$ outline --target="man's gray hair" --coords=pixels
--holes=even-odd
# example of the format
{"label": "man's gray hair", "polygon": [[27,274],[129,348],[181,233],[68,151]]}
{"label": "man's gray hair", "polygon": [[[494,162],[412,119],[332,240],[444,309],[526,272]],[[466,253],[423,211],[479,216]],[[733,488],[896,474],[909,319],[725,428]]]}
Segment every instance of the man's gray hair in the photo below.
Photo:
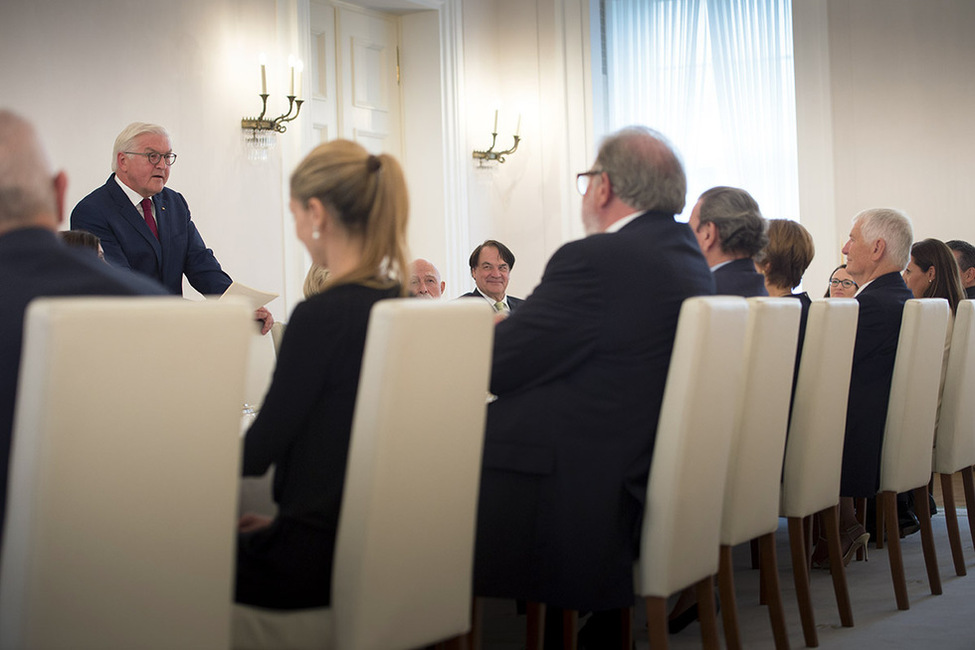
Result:
{"label": "man's gray hair", "polygon": [[679,157],[668,141],[662,134],[643,126],[630,126],[606,137],[603,141],[593,169],[605,172],[616,195],[625,203],[636,210],[645,211],[653,210],[677,214],[683,210],[686,198],[686,177]]}
{"label": "man's gray hair", "polygon": [[54,184],[54,174],[34,128],[25,119],[10,111],[0,109],[0,225],[29,225],[36,216],[47,214],[54,215],[57,210],[57,199]]}
{"label": "man's gray hair", "polygon": [[905,269],[910,259],[910,253],[913,240],[913,231],[911,222],[908,216],[899,210],[887,208],[875,208],[862,211],[853,218],[853,225],[860,224],[863,240],[868,243],[881,239],[885,242],[885,258],[901,270]]}
{"label": "man's gray hair", "polygon": [[138,137],[146,134],[161,135],[166,137],[171,143],[172,139],[168,132],[164,127],[153,124],[139,122],[135,122],[130,124],[121,131],[115,141],[113,151],[111,168],[113,172],[117,172],[118,153],[127,151],[131,151],[135,141]]}
{"label": "man's gray hair", "polygon": [[768,244],[767,224],[760,211],[758,204],[748,192],[738,188],[719,186],[706,191],[700,196],[701,204],[699,215],[700,225],[712,222],[716,225],[721,248],[724,252],[752,257]]}

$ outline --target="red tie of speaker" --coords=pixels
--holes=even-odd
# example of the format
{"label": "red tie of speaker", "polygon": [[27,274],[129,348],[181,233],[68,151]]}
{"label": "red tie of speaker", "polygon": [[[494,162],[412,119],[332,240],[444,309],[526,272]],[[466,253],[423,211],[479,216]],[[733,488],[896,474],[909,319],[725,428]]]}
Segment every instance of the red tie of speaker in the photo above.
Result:
{"label": "red tie of speaker", "polygon": [[152,204],[150,198],[144,198],[141,203],[141,208],[143,212],[146,223],[156,238],[159,239],[157,225],[152,213]]}

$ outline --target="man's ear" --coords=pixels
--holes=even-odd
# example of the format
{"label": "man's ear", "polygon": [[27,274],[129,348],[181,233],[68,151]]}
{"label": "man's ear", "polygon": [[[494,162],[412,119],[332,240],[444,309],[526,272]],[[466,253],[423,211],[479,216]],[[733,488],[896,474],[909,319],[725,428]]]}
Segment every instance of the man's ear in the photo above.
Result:
{"label": "man's ear", "polygon": [[871,257],[874,262],[879,262],[884,256],[886,249],[886,241],[882,239],[878,239],[874,241],[872,249]]}
{"label": "man's ear", "polygon": [[968,286],[974,282],[975,282],[975,267],[970,267],[961,273],[961,277],[963,286]]}
{"label": "man's ear", "polygon": [[64,208],[67,185],[67,177],[64,171],[59,171],[53,180],[53,183],[56,201],[57,219],[57,223],[60,224],[64,221]]}

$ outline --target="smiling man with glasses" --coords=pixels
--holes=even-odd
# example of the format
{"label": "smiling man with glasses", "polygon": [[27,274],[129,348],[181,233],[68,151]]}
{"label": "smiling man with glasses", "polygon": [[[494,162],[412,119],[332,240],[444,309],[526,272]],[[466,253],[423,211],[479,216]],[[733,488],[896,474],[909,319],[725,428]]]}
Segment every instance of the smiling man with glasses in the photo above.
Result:
{"label": "smiling man with glasses", "polygon": [[[233,283],[204,241],[192,220],[187,202],[182,195],[166,187],[171,167],[178,157],[172,150],[171,139],[165,128],[154,124],[132,123],[117,136],[113,151],[112,174],[104,185],[93,191],[78,204],[71,213],[71,228],[85,230],[100,237],[106,260],[114,266],[129,269],[153,278],[161,283],[173,294],[182,295],[182,281],[184,274],[195,289],[205,295],[220,295]],[[262,332],[267,333],[273,323],[272,315],[262,306],[255,315],[263,322]]]}

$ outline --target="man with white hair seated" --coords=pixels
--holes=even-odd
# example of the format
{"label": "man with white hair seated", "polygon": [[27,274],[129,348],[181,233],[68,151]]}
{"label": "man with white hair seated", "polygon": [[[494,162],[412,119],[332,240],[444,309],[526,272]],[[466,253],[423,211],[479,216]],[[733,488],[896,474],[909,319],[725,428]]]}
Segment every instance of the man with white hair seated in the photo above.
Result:
{"label": "man with white hair seated", "polygon": [[[913,238],[911,220],[899,210],[880,208],[865,210],[856,216],[847,242],[842,251],[847,257],[847,270],[860,287],[855,296],[860,305],[850,383],[840,491],[840,533],[844,562],[848,562],[858,548],[866,546],[870,536],[854,516],[853,498],[874,497],[879,489],[880,464],[888,402],[904,304],[913,297],[900,274],[908,264]],[[813,558],[814,564],[823,567],[829,565],[825,539],[819,538]]]}
{"label": "man with white hair seated", "polygon": [[425,259],[419,258],[412,262],[411,268],[410,293],[414,296],[431,299],[437,299],[441,298],[445,289],[445,282],[441,279],[441,275],[438,269],[429,261]]}

